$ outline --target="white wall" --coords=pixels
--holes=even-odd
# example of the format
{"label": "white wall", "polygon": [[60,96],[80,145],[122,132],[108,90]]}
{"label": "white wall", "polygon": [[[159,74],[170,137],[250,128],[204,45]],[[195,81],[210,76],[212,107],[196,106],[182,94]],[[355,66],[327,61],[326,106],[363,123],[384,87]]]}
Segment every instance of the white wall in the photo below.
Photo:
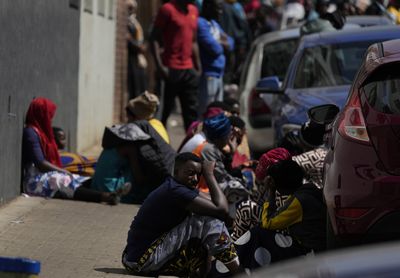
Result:
{"label": "white wall", "polygon": [[[115,43],[116,23],[115,4],[113,0],[83,0],[81,4],[80,39],[79,52],[79,75],[77,141],[77,151],[80,152],[101,143],[101,137],[105,126],[112,124],[113,114],[114,81]],[[105,14],[103,17],[97,13],[103,3]],[[91,12],[86,11],[88,7]],[[114,6],[110,10],[110,5]]]}

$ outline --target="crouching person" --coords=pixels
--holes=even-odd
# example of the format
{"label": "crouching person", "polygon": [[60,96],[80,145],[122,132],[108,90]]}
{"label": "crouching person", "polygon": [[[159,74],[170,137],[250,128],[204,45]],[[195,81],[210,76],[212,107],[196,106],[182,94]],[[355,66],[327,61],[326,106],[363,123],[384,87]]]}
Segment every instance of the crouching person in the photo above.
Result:
{"label": "crouching person", "polygon": [[[239,270],[239,261],[233,244],[223,221],[228,218],[228,206],[226,198],[217,183],[213,174],[214,162],[203,161],[199,157],[191,153],[182,153],[176,156],[173,177],[168,177],[165,182],[149,195],[139,210],[131,225],[128,235],[127,244],[122,256],[122,263],[129,272],[136,275],[170,275],[182,277],[195,276],[205,276],[209,270],[210,262],[212,256],[223,262],[230,272],[235,273]],[[202,173],[208,183],[211,199],[202,196],[196,188]]]}

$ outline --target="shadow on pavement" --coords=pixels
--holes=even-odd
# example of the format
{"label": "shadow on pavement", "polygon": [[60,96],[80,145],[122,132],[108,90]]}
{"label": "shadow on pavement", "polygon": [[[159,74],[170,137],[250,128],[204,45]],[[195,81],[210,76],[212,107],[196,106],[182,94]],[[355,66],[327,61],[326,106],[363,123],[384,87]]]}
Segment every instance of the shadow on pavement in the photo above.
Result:
{"label": "shadow on pavement", "polygon": [[131,276],[124,268],[114,268],[110,267],[108,268],[95,268],[94,270],[101,272],[115,274],[117,274]]}

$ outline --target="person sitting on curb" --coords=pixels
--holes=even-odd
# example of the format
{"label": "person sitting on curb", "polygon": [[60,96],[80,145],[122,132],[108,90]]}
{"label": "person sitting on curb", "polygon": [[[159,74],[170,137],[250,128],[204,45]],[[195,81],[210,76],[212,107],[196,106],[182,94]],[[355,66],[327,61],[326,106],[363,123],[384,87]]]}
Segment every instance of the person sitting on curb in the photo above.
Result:
{"label": "person sitting on curb", "polygon": [[23,170],[23,182],[24,192],[30,195],[50,198],[54,197],[92,202],[106,202],[113,205],[118,204],[119,196],[124,193],[123,190],[115,190],[111,192],[101,192],[88,188],[87,183],[90,178],[76,175],[62,168],[61,162],[54,136],[52,128],[52,120],[56,111],[56,106],[50,99],[39,97],[32,100],[26,115],[25,126],[23,132],[23,148],[22,152]]}
{"label": "person sitting on curb", "polygon": [[[196,273],[202,277],[208,273],[211,256],[219,259],[233,274],[239,270],[239,264],[235,249],[223,221],[228,218],[228,203],[213,174],[214,166],[213,162],[204,161],[192,153],[181,153],[176,156],[173,177],[168,177],[163,184],[151,193],[140,208],[129,229],[127,243],[122,256],[122,264],[133,275],[170,275],[182,277],[187,277]],[[196,188],[201,174],[205,177],[210,193],[211,199],[203,197]]]}

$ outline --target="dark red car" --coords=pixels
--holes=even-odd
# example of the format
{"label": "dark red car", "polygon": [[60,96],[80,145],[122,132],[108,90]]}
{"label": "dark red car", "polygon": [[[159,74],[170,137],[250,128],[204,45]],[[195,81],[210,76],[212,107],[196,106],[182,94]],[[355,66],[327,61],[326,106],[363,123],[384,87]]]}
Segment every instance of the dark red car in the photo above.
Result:
{"label": "dark red car", "polygon": [[353,82],[346,104],[336,118],[332,126],[332,132],[328,139],[329,151],[327,155],[324,171],[324,196],[326,201],[328,213],[328,243],[331,247],[341,245],[352,245],[365,242],[389,239],[400,238],[400,40],[392,40],[370,46],[359,71]]}

